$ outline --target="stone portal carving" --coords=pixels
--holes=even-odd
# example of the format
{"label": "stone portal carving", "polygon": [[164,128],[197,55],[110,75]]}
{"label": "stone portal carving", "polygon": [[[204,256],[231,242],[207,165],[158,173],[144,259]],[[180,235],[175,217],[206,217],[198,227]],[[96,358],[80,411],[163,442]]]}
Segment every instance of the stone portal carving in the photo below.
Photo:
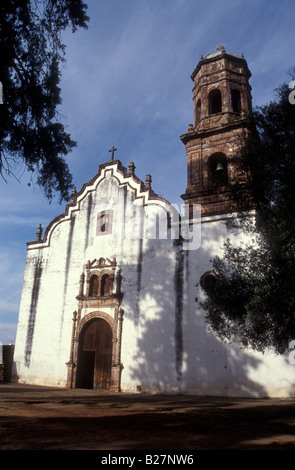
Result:
{"label": "stone portal carving", "polygon": [[78,303],[78,307],[73,316],[72,333],[70,354],[70,358],[67,364],[68,368],[68,373],[67,386],[70,388],[76,388],[77,368],[79,365],[79,353],[80,341],[83,329],[92,322],[98,319],[103,319],[108,323],[112,331],[112,358],[111,377],[109,383],[109,389],[113,391],[120,391],[120,380],[122,367],[121,360],[121,350],[123,319],[124,311],[120,307],[123,296],[121,290],[121,272],[118,268],[115,259],[101,258],[86,262],[86,270],[80,275],[79,292],[77,297]]}

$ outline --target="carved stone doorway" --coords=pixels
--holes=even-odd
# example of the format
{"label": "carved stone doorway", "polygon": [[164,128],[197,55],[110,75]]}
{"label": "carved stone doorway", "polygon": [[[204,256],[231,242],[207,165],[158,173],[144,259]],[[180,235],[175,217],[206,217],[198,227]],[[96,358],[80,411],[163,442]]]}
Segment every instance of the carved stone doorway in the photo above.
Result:
{"label": "carved stone doorway", "polygon": [[111,384],[112,362],[113,335],[112,330],[108,322],[101,318],[97,318],[85,324],[80,334],[79,343],[78,361],[77,366],[77,379],[76,388],[82,388],[103,389],[108,390]]}

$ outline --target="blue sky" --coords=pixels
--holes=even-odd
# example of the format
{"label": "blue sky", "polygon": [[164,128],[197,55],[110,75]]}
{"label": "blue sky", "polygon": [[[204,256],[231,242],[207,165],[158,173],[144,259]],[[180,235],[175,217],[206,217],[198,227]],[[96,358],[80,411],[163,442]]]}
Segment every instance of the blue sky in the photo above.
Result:
{"label": "blue sky", "polygon": [[[152,175],[153,190],[173,203],[181,204],[180,196],[186,189],[186,153],[179,136],[187,131],[188,125],[193,122],[192,83],[190,76],[200,57],[216,50],[218,44],[223,44],[227,51],[244,55],[252,74],[250,81],[254,106],[265,104],[275,98],[274,89],[282,83],[290,81],[289,71],[294,65],[295,36],[294,31],[295,2],[291,0],[223,0],[85,0],[90,18],[88,30],[64,34],[64,41],[67,46],[66,63],[62,71],[62,105],[60,111],[72,137],[79,145],[67,158],[77,190],[95,175],[99,164],[108,161],[110,157],[108,150],[114,145],[117,149],[116,156],[126,167],[131,160],[135,163],[137,176],[144,181],[147,173]],[[1,209],[0,216],[0,343],[6,344],[14,342],[26,259],[26,242],[34,240],[39,222],[45,228],[54,217],[65,211],[65,203],[61,207],[55,200],[50,206],[37,185],[28,186],[29,178],[23,167],[15,168],[20,183],[12,179],[0,182]]]}

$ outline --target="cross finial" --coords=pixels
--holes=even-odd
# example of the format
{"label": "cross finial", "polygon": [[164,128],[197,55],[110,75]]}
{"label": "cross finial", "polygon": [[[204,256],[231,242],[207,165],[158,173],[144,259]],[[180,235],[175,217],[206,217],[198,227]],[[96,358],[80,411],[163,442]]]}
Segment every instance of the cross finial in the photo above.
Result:
{"label": "cross finial", "polygon": [[108,151],[111,152],[111,161],[115,160],[114,159],[114,152],[118,150],[113,146],[111,147],[113,148]]}
{"label": "cross finial", "polygon": [[219,44],[217,48],[217,50],[223,53],[224,51],[225,53],[225,49],[224,45],[220,44]]}

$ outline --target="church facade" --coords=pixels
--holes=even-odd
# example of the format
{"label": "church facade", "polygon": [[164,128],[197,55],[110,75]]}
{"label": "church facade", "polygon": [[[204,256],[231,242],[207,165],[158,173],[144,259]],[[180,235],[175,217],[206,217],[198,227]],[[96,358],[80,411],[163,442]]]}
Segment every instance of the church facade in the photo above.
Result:
{"label": "church facade", "polygon": [[[210,259],[221,254],[223,240],[234,237],[226,228],[225,222],[232,214],[226,191],[226,181],[235,177],[230,158],[241,144],[251,106],[250,72],[245,59],[221,49],[201,58],[191,77],[193,81],[194,122],[181,137],[187,153],[187,187],[183,195],[184,207],[182,211],[157,195],[152,188],[150,174],[143,183],[136,175],[134,162],[125,167],[115,157],[113,147],[110,161],[99,166],[97,174],[78,192],[74,189],[65,213],[55,218],[43,232],[39,226],[35,241],[27,243],[27,256],[14,355],[14,380],[23,383],[73,388],[89,388],[119,392],[176,393],[228,396],[294,396],[295,367],[288,359],[288,355],[261,354],[246,348],[237,341],[230,344],[222,343],[209,328],[201,304],[204,294],[202,284],[212,276]],[[238,243],[244,238],[242,233],[233,240]]]}

